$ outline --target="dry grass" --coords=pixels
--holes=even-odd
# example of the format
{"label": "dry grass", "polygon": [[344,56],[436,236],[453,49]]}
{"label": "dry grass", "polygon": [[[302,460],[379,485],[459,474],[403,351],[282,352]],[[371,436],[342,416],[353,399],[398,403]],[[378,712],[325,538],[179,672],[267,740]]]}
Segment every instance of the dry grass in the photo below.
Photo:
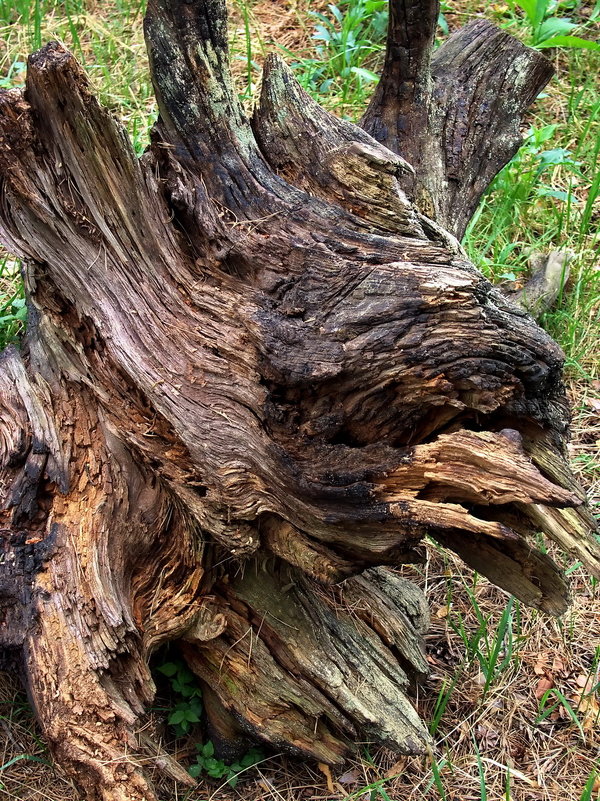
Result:
{"label": "dry grass", "polygon": [[[284,3],[279,0],[260,0],[256,3],[248,7],[252,49],[253,55],[259,64],[266,53],[275,47],[287,49],[298,57],[311,54],[313,50],[311,39],[312,28],[308,18],[308,10],[324,10],[327,2],[311,3],[307,0],[288,0]],[[231,17],[232,40],[231,44],[233,51],[241,53],[245,51],[246,45],[243,5],[237,2],[233,7]],[[244,62],[234,57],[233,64],[235,72],[241,76],[241,71],[235,67]]]}
{"label": "dry grass", "polygon": [[[327,772],[277,756],[268,759],[234,790],[205,782],[193,793],[167,785],[158,785],[162,801],[230,801],[234,799],[286,801],[383,798],[395,801],[557,801],[582,801],[600,798],[600,736],[600,618],[597,587],[581,568],[565,565],[571,572],[573,604],[562,620],[550,619],[517,604],[503,617],[509,598],[486,581],[473,575],[460,561],[431,547],[427,564],[421,572],[410,574],[426,589],[433,617],[427,641],[431,675],[419,692],[418,707],[423,719],[434,721],[442,703],[446,703],[434,734],[435,750],[428,758],[398,758],[395,754],[362,746],[358,757],[339,771]],[[138,120],[152,118],[154,102],[149,85],[139,15],[123,22],[114,3],[87,3],[78,18],[79,52],[104,103],[116,109],[142,147],[147,129]],[[72,786],[53,768],[24,695],[14,677],[0,673],[0,800],[81,801]],[[260,0],[251,7],[237,1],[231,23],[235,72],[242,84],[247,75],[246,28],[250,29],[252,60],[259,64],[274,41],[299,56],[313,55],[312,30],[308,10],[323,10],[327,2]],[[585,345],[570,387],[575,411],[571,459],[595,506],[600,506],[600,380],[597,374],[597,298],[579,315],[577,337]],[[30,46],[23,25],[0,30],[0,68],[5,75],[14,58],[24,60]],[[64,16],[54,11],[43,20],[43,39],[58,37],[73,45]],[[551,93],[544,114],[562,120],[570,87],[561,85]],[[496,666],[507,662],[488,685],[477,652],[484,658],[497,646]],[[471,3],[467,11],[448,16],[450,24],[461,24],[482,9]],[[113,77],[118,71],[128,94],[113,89]],[[586,241],[588,265],[592,263],[596,237]],[[498,626],[510,618],[510,626],[498,637]]]}

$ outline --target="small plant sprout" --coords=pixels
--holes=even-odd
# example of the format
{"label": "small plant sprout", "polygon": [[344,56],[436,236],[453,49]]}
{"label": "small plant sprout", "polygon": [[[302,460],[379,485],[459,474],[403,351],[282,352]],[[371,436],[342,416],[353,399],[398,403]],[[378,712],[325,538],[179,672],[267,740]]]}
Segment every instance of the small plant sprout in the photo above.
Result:
{"label": "small plant sprout", "polygon": [[[164,663],[157,668],[158,672],[168,678],[173,695],[181,698],[171,709],[167,720],[177,737],[181,737],[190,734],[193,726],[201,722],[202,711],[201,690],[194,675],[180,658]],[[210,740],[205,743],[200,742],[196,744],[196,760],[187,770],[193,778],[203,775],[216,779],[223,779],[233,788],[236,784],[240,775],[265,758],[263,752],[257,748],[252,748],[236,762],[228,764],[216,757],[214,743]]]}
{"label": "small plant sprout", "polygon": [[222,760],[216,758],[214,744],[210,741],[204,744],[198,743],[196,761],[188,770],[192,777],[198,777],[204,774],[214,779],[225,779],[227,784],[232,787],[236,786],[240,775],[258,763],[264,760],[264,753],[258,748],[251,749],[242,757],[238,761],[228,765]]}
{"label": "small plant sprout", "polygon": [[177,696],[181,697],[180,701],[176,703],[169,715],[168,722],[173,728],[176,735],[181,736],[189,733],[191,726],[200,723],[202,711],[201,690],[194,675],[181,660],[163,663],[157,670],[169,679],[172,692]]}

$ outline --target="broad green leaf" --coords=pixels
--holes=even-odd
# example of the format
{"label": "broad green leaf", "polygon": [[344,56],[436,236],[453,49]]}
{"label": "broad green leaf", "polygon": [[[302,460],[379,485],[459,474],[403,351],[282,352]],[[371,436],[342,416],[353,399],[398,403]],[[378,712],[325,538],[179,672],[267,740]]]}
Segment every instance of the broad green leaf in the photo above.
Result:
{"label": "broad green leaf", "polygon": [[386,4],[384,0],[366,0],[365,5],[365,13],[369,15],[380,11],[384,9]]}
{"label": "broad green leaf", "polygon": [[570,199],[570,193],[562,190],[557,190],[549,187],[541,186],[537,190],[538,196],[548,197],[552,197],[565,202],[569,201],[571,198],[571,202],[576,202],[577,198],[571,197]]}
{"label": "broad green leaf", "polygon": [[338,7],[332,4],[328,4],[328,7],[332,14],[340,24],[343,20],[343,16],[342,13]]}
{"label": "broad green leaf", "polygon": [[247,768],[251,766],[264,759],[264,755],[262,751],[256,748],[253,748],[244,755],[240,761],[243,768]]}
{"label": "broad green leaf", "polygon": [[315,25],[315,32],[312,37],[312,39],[325,41],[326,42],[331,42],[331,35],[329,31],[322,25]]}
{"label": "broad green leaf", "polygon": [[535,4],[535,13],[534,26],[536,30],[537,30],[544,20],[547,15],[549,8],[550,0],[538,0]]}
{"label": "broad green leaf", "polygon": [[159,672],[168,677],[172,677],[177,673],[178,667],[175,663],[170,663],[168,662],[157,668]]}
{"label": "broad green leaf", "polygon": [[563,148],[554,148],[538,154],[537,158],[543,167],[570,164],[574,163],[570,157],[572,154],[570,150]]}
{"label": "broad green leaf", "polygon": [[531,26],[535,28],[536,22],[536,0],[521,0],[517,4],[523,9]]}
{"label": "broad green leaf", "polygon": [[565,35],[563,36],[556,36],[541,42],[536,45],[537,49],[557,47],[562,47],[578,49],[600,50],[600,44],[577,36]]}
{"label": "broad green leaf", "polygon": [[367,82],[374,82],[378,81],[378,76],[374,73],[367,69],[358,67],[352,67],[351,72],[356,75],[363,80]]}
{"label": "broad green leaf", "polygon": [[535,140],[536,144],[541,144],[547,141],[553,137],[558,127],[559,126],[554,123],[542,127],[538,129],[532,129],[530,136]]}
{"label": "broad green leaf", "polygon": [[556,18],[552,17],[544,21],[540,27],[536,38],[541,42],[545,41],[553,37],[567,34],[578,26],[566,18]]}
{"label": "broad green leaf", "polygon": [[171,725],[177,725],[181,723],[185,720],[185,711],[180,709],[173,712],[169,717],[167,722]]}

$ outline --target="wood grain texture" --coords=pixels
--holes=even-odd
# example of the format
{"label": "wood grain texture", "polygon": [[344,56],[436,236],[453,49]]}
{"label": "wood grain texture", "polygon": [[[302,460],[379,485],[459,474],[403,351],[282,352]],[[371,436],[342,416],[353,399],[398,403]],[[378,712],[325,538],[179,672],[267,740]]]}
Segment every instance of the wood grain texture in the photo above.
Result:
{"label": "wood grain texture", "polygon": [[[407,160],[414,167],[414,174],[406,178],[403,185],[409,196],[423,212],[431,216],[460,239],[485,190],[495,175],[513,156],[522,142],[521,127],[523,116],[553,74],[552,64],[538,51],[531,49],[485,20],[475,20],[449,37],[433,54],[421,38],[417,58],[406,47],[407,36],[423,13],[431,40],[436,26],[431,21],[438,4],[393,0],[390,4],[392,18],[402,22],[390,25],[386,55],[386,69],[361,123],[362,127],[378,141]],[[421,64],[419,84],[412,78],[416,64]]]}
{"label": "wood grain texture", "polygon": [[[561,377],[563,355],[545,332],[490,285],[466,258],[455,237],[480,191],[456,184],[454,201],[426,177],[433,162],[407,164],[392,144],[326,112],[305,94],[283,62],[272,56],[266,65],[261,98],[251,122],[244,117],[228,68],[224,1],[150,0],[145,28],[160,113],[148,151],[138,160],[121,126],[94,100],[83,70],[58,42],[30,56],[26,89],[0,92],[0,239],[24,260],[29,322],[22,349],[4,352],[0,366],[0,476],[1,482],[0,643],[6,664],[21,659],[43,731],[56,757],[89,799],[155,801],[148,764],[189,783],[181,766],[136,730],[155,691],[147,662],[161,644],[175,639],[205,689],[207,721],[221,751],[231,757],[255,738],[300,756],[336,764],[365,736],[407,754],[425,750],[430,740],[410,697],[426,668],[421,637],[427,622],[425,598],[393,568],[421,559],[428,534],[523,601],[555,615],[565,609],[569,590],[557,567],[531,544],[541,530],[599,575],[600,554],[589,515],[565,459],[569,413]],[[435,3],[420,17],[414,4],[392,6],[390,43],[400,38],[400,54],[388,54],[382,86],[405,75],[404,115],[442,72],[467,75],[454,38],[430,59]],[[439,152],[452,150],[455,165],[485,164],[510,110],[501,104],[490,108],[486,139],[454,135],[451,115],[435,134]],[[448,89],[447,102],[475,106],[481,72]],[[502,59],[514,44],[488,29],[472,28],[462,35],[477,49],[498,35]],[[503,80],[527,79],[522,99],[536,91],[528,71],[537,58],[524,51],[526,67]],[[422,185],[434,191],[434,220],[413,191]],[[514,108],[510,124],[517,127],[522,105]]]}

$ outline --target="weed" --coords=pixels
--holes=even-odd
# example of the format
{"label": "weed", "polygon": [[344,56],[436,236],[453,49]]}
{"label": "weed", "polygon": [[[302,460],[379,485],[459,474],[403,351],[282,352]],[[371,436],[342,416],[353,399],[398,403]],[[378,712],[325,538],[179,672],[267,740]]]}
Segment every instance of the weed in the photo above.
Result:
{"label": "weed", "polygon": [[391,781],[394,777],[388,777],[373,782],[350,795],[346,796],[345,801],[352,801],[360,799],[363,801],[377,801],[381,798],[381,801],[393,801],[389,794],[385,788],[385,785]]}
{"label": "weed", "polygon": [[24,330],[27,313],[26,304],[22,282],[18,279],[19,275],[20,261],[11,259],[6,255],[0,258],[0,349],[18,341]]}
{"label": "weed", "polygon": [[[540,712],[534,723],[539,724],[551,716],[561,708],[565,711],[568,716],[580,732],[582,739],[585,739],[585,732],[579,719],[576,712],[569,701],[561,691],[557,688],[550,688],[542,695],[539,705]],[[554,703],[548,703],[551,698],[555,699]]]}
{"label": "weed", "polygon": [[521,9],[528,27],[528,44],[537,48],[547,48],[560,47],[578,49],[600,49],[600,44],[571,34],[573,30],[579,27],[571,18],[556,16],[555,12],[560,12],[561,8],[570,4],[553,0],[521,0],[517,2],[509,0],[509,4],[512,10]]}
{"label": "weed", "polygon": [[204,744],[198,743],[196,761],[188,770],[192,777],[198,777],[203,774],[216,779],[224,779],[229,786],[235,787],[241,774],[258,763],[264,760],[264,753],[258,748],[251,749],[235,763],[229,765],[214,756],[215,751],[213,743],[210,741]]}
{"label": "weed", "polygon": [[[363,109],[379,77],[375,70],[379,65],[385,45],[388,20],[388,0],[340,0],[339,4],[328,3],[326,12],[308,12],[315,21],[312,39],[317,42],[315,49],[317,57],[297,60],[292,64],[299,82],[322,102],[325,96],[329,98],[331,107],[343,111]],[[449,34],[449,26],[443,12],[449,9],[449,4],[443,1],[438,23],[443,34]]]}
{"label": "weed", "polygon": [[15,59],[8,67],[7,73],[4,77],[0,77],[0,89],[11,89],[24,84],[26,69],[27,66],[25,62]]}
{"label": "weed", "polygon": [[432,778],[426,790],[426,792],[434,785],[439,794],[440,801],[446,801],[447,798],[444,786],[442,781],[441,772],[447,762],[446,758],[439,761],[439,764],[434,754],[430,754],[430,761],[432,773]]}
{"label": "weed", "polygon": [[202,711],[201,690],[197,683],[196,678],[182,660],[178,660],[164,663],[156,669],[169,679],[172,692],[182,698],[174,706],[168,717],[168,722],[173,728],[176,736],[182,736],[188,733],[192,725],[200,723]]}
{"label": "weed", "polygon": [[[492,683],[512,662],[515,650],[515,639],[513,629],[513,609],[518,606],[518,601],[512,597],[508,600],[495,630],[492,624],[492,615],[483,613],[473,591],[467,587],[466,589],[474,612],[478,621],[478,625],[474,632],[467,626],[461,613],[457,611],[449,621],[452,628],[461,638],[464,644],[468,661],[476,660],[485,680],[482,691],[484,698],[490,688]],[[438,720],[441,716],[438,711]]]}
{"label": "weed", "polygon": [[598,770],[594,770],[590,775],[586,783],[579,799],[579,801],[592,801],[593,798],[597,798],[598,796],[596,792],[599,773]]}
{"label": "weed", "polygon": [[260,76],[260,70],[259,66],[253,58],[253,53],[251,32],[250,25],[250,13],[249,4],[240,0],[236,0],[236,4],[243,18],[244,26],[245,53],[244,53],[246,73],[246,87],[244,91],[240,93],[240,99],[242,102],[250,100],[253,96],[254,90],[254,75]]}
{"label": "weed", "polygon": [[300,83],[315,95],[329,94],[336,99],[334,106],[353,107],[363,105],[370,90],[379,78],[371,68],[375,56],[383,50],[387,26],[387,2],[383,0],[343,0],[338,5],[328,4],[326,13],[310,12],[311,17],[315,20],[313,38],[316,43],[316,58],[303,59],[292,64]]}
{"label": "weed", "polygon": [[[554,123],[530,129],[523,145],[515,157],[495,178],[486,196],[469,224],[465,237],[465,245],[471,256],[493,280],[502,279],[513,280],[526,270],[531,248],[527,239],[515,238],[512,234],[512,221],[542,203],[554,218],[554,225],[550,226],[545,218],[543,228],[536,226],[537,248],[542,244],[550,245],[555,238],[555,228],[560,227],[564,214],[562,206],[567,203],[574,204],[580,202],[573,194],[571,183],[564,189],[564,175],[574,175],[581,177],[580,162],[575,159],[572,151],[562,147],[547,148],[548,143],[556,136],[558,125]],[[562,185],[556,181],[559,167]],[[522,232],[527,235],[531,232],[526,229]],[[511,270],[506,270],[507,264],[511,264]]]}
{"label": "weed", "polygon": [[[16,764],[18,762],[24,760],[41,764],[51,767],[51,763],[34,755],[22,753],[13,757],[0,766],[0,773]],[[0,790],[5,789],[3,784],[0,780]]]}
{"label": "weed", "polygon": [[[201,690],[194,675],[180,658],[159,665],[156,670],[169,680],[171,690],[175,696],[180,698],[170,710],[167,721],[172,727],[176,736],[180,737],[188,734],[194,724],[200,724],[202,712]],[[264,753],[259,748],[252,748],[234,764],[227,764],[215,757],[215,748],[212,741],[196,744],[196,760],[187,770],[194,779],[204,774],[212,778],[223,779],[233,788],[237,783],[239,775],[264,759]]]}
{"label": "weed", "polygon": [[463,671],[458,668],[451,681],[443,680],[442,685],[438,693],[431,716],[429,727],[429,732],[433,737],[436,733],[440,723],[445,712],[448,704],[457,685],[462,675]]}
{"label": "weed", "polygon": [[487,801],[488,797],[485,773],[481,756],[477,743],[473,736],[473,744],[475,752],[480,788],[480,801]]}

